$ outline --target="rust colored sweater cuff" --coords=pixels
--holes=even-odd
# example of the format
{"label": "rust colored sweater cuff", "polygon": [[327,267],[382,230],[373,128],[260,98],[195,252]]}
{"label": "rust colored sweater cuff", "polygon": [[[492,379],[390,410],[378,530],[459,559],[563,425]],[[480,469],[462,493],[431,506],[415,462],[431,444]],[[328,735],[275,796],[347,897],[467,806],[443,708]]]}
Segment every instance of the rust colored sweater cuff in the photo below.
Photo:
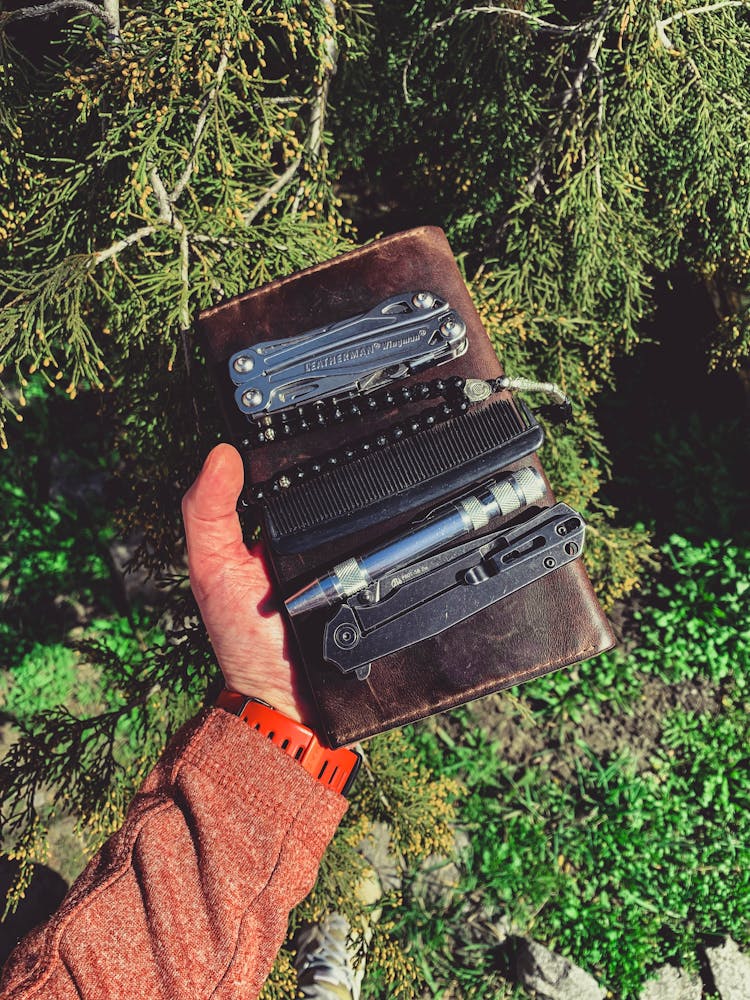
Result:
{"label": "rust colored sweater cuff", "polygon": [[185,1000],[248,998],[257,996],[286,933],[289,910],[311,890],[323,852],[347,807],[345,799],[316,782],[304,769],[237,718],[219,709],[208,709],[185,726],[171,742],[130,806],[124,825],[90,862],[50,921],[30,934],[11,956],[0,983],[3,999],[91,997]]}

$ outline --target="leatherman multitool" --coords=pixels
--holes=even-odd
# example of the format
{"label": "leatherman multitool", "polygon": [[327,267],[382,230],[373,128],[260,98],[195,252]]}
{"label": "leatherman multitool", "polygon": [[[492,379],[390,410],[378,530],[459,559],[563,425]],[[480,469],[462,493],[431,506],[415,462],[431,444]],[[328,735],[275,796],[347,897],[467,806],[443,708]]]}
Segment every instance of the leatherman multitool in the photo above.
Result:
{"label": "leatherman multitool", "polygon": [[458,545],[401,568],[345,600],[326,624],[323,638],[324,658],[345,674],[354,673],[359,680],[369,677],[371,662],[425,639],[433,637],[579,557],[584,544],[585,524],[580,515],[565,503],[558,503],[522,523]]}
{"label": "leatherman multitool", "polygon": [[406,376],[461,356],[467,349],[466,325],[446,300],[429,291],[416,291],[388,298],[370,311],[327,326],[320,327],[295,337],[263,342],[236,352],[229,360],[229,374],[236,386],[235,397],[238,408],[247,416],[257,419],[293,408],[303,403],[334,396],[345,397],[374,390]]}

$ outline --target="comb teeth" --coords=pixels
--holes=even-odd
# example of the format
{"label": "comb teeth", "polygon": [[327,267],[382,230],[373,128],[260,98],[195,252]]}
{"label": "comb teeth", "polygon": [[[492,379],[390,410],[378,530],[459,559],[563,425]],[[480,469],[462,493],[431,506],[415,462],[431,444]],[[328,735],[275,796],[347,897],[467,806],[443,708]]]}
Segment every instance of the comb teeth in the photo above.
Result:
{"label": "comb teeth", "polygon": [[392,444],[288,488],[267,501],[265,507],[267,524],[274,547],[280,552],[299,552],[336,537],[388,519],[403,511],[437,499],[448,490],[454,492],[482,477],[488,476],[537,449],[542,441],[542,429],[527,410],[520,412],[511,400],[498,400],[483,407]]}

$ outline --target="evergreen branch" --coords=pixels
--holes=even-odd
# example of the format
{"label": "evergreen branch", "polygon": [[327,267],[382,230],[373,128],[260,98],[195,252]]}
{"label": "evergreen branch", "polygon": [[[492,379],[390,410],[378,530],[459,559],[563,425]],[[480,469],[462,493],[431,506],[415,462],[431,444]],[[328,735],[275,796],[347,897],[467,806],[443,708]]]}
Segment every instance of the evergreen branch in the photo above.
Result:
{"label": "evergreen branch", "polygon": [[[323,71],[321,79],[316,88],[309,115],[306,147],[309,159],[314,162],[318,159],[322,146],[326,113],[331,79],[336,73],[339,51],[335,36],[336,14],[336,7],[333,0],[323,0],[327,23],[333,26],[323,38],[321,44],[327,63]],[[291,210],[292,214],[298,212],[304,189],[299,185]]]}
{"label": "evergreen branch", "polygon": [[316,160],[320,154],[327,104],[328,95],[332,73],[325,73],[321,82],[316,89],[315,96],[311,104],[309,120],[308,143],[308,152],[311,159]]}
{"label": "evergreen branch", "polygon": [[175,203],[179,198],[190,180],[195,166],[198,150],[208,119],[210,108],[216,99],[229,62],[229,53],[224,46],[216,71],[214,82],[204,101],[203,106],[197,121],[188,161],[181,176],[168,196],[170,202]]}
{"label": "evergreen branch", "polygon": [[660,44],[669,51],[674,51],[675,47],[665,30],[667,26],[685,17],[705,13],[709,13],[720,9],[734,7],[744,7],[750,10],[750,3],[746,0],[720,0],[722,1],[679,11],[674,14],[656,21],[656,31]]}
{"label": "evergreen branch", "polygon": [[[190,262],[190,235],[187,228],[180,218],[175,209],[173,196],[168,193],[155,165],[151,165],[149,172],[149,177],[159,208],[159,219],[180,235],[179,269],[180,283],[180,300],[178,314],[178,320],[184,347],[185,336],[191,327],[189,266]],[[175,343],[167,368],[172,369],[178,345]],[[192,170],[192,166],[185,179],[186,185]],[[201,128],[201,134],[205,125],[205,120]],[[205,109],[207,114],[208,104]]]}
{"label": "evergreen branch", "polygon": [[[560,112],[556,122],[540,143],[540,152],[526,185],[526,192],[531,198],[543,179],[543,174],[556,143],[564,128],[565,122],[565,115],[574,97],[580,97],[583,84],[590,71],[595,71],[600,78],[600,70],[596,61],[603,43],[607,25],[607,16],[610,5],[608,1],[598,16],[599,29],[591,39],[587,52],[572,82],[561,95],[560,104]],[[599,100],[598,119],[603,115],[603,89],[599,82],[598,87]]]}
{"label": "evergreen branch", "polygon": [[410,103],[411,99],[408,88],[408,75],[417,51],[426,42],[428,37],[443,28],[449,28],[459,19],[468,19],[484,14],[511,15],[531,23],[538,33],[577,36],[596,24],[604,17],[604,13],[567,25],[556,24],[523,9],[485,5],[457,11],[448,17],[432,23],[424,36],[416,41],[406,61],[402,74],[402,89],[406,103]]}
{"label": "evergreen branch", "polygon": [[[109,30],[111,36],[115,32],[119,39],[119,11],[117,7],[117,0],[105,0],[104,7],[87,0],[52,0],[48,4],[33,5],[16,10],[0,13],[0,30],[4,29],[8,24],[14,21],[38,17],[48,17],[60,10],[70,8],[90,13],[102,20]],[[116,16],[113,7],[117,10]]]}
{"label": "evergreen branch", "polygon": [[274,181],[264,192],[254,205],[251,211],[245,214],[243,218],[245,225],[251,225],[260,214],[272,198],[286,186],[290,182],[301,165],[302,159],[301,153],[293,160],[282,174],[277,177]]}
{"label": "evergreen branch", "polygon": [[157,170],[155,165],[151,164],[149,168],[149,178],[159,209],[159,221],[172,228],[178,233],[182,233],[184,229],[184,225],[179,218],[164,184]]}
{"label": "evergreen branch", "polygon": [[91,256],[92,266],[96,266],[101,263],[113,257],[115,257],[126,248],[137,243],[153,234],[156,230],[156,226],[151,225],[140,228],[128,236],[116,241],[109,247],[104,250],[96,252]]}
{"label": "evergreen branch", "polygon": [[189,233],[183,225],[180,240],[180,275],[181,291],[179,315],[180,329],[183,334],[191,328],[191,320],[189,304],[190,300],[189,265]]}
{"label": "evergreen branch", "polygon": [[236,247],[241,245],[237,240],[222,236],[203,233],[190,233],[190,239],[192,243],[208,243],[231,247]]}
{"label": "evergreen branch", "polygon": [[[339,51],[333,30],[322,39],[322,47],[328,59],[328,64],[322,74],[320,82],[316,86],[308,120],[308,131],[305,143],[305,154],[301,153],[292,160],[286,168],[264,191],[255,203],[251,210],[243,215],[243,221],[246,226],[251,225],[258,217],[273,198],[290,183],[301,166],[305,155],[313,161],[317,160],[321,151],[330,82],[336,71]],[[324,0],[328,23],[336,27],[336,8],[333,0]],[[297,191],[291,210],[292,214],[296,214],[302,195],[301,185]]]}
{"label": "evergreen branch", "polygon": [[322,46],[328,62],[324,70],[321,81],[317,88],[311,107],[309,119],[308,144],[309,155],[313,159],[317,159],[321,149],[330,83],[337,69],[339,50],[335,35],[336,15],[336,7],[333,0],[323,0],[328,22],[334,27],[323,39]]}
{"label": "evergreen branch", "polygon": [[120,27],[120,17],[119,0],[103,0],[104,9],[111,22],[108,26],[108,44],[109,50],[119,48],[121,44]]}

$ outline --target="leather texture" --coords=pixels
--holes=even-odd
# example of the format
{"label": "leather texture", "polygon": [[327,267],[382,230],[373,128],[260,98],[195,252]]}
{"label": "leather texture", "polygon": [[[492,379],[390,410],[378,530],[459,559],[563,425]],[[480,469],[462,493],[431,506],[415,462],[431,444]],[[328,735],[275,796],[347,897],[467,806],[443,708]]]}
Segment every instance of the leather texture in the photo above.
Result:
{"label": "leather texture", "polygon": [[[322,660],[322,629],[328,612],[320,612],[292,622],[298,649],[318,709],[321,735],[335,748],[451,708],[596,654],[614,645],[614,636],[593,592],[580,559],[436,637],[374,662],[367,681],[344,675]],[[438,228],[424,227],[381,239],[340,257],[276,281],[203,312],[198,319],[198,330],[213,372],[232,440],[241,449],[245,419],[236,408],[225,362],[236,350],[259,341],[294,335],[366,311],[388,297],[409,290],[429,290],[447,299],[466,322],[470,349],[462,357],[416,377],[414,381],[441,376],[495,378],[503,372],[470,297],[444,233]],[[345,441],[357,439],[434,403],[428,402],[369,418],[365,424],[327,428],[243,454],[248,482],[264,481],[280,469],[334,449]],[[418,508],[357,535],[343,533],[337,541],[303,553],[284,556],[268,551],[280,597],[285,598],[340,560],[363,552],[422,513]],[[536,457],[510,467],[533,463],[544,474]],[[547,504],[556,502],[547,482]]]}

